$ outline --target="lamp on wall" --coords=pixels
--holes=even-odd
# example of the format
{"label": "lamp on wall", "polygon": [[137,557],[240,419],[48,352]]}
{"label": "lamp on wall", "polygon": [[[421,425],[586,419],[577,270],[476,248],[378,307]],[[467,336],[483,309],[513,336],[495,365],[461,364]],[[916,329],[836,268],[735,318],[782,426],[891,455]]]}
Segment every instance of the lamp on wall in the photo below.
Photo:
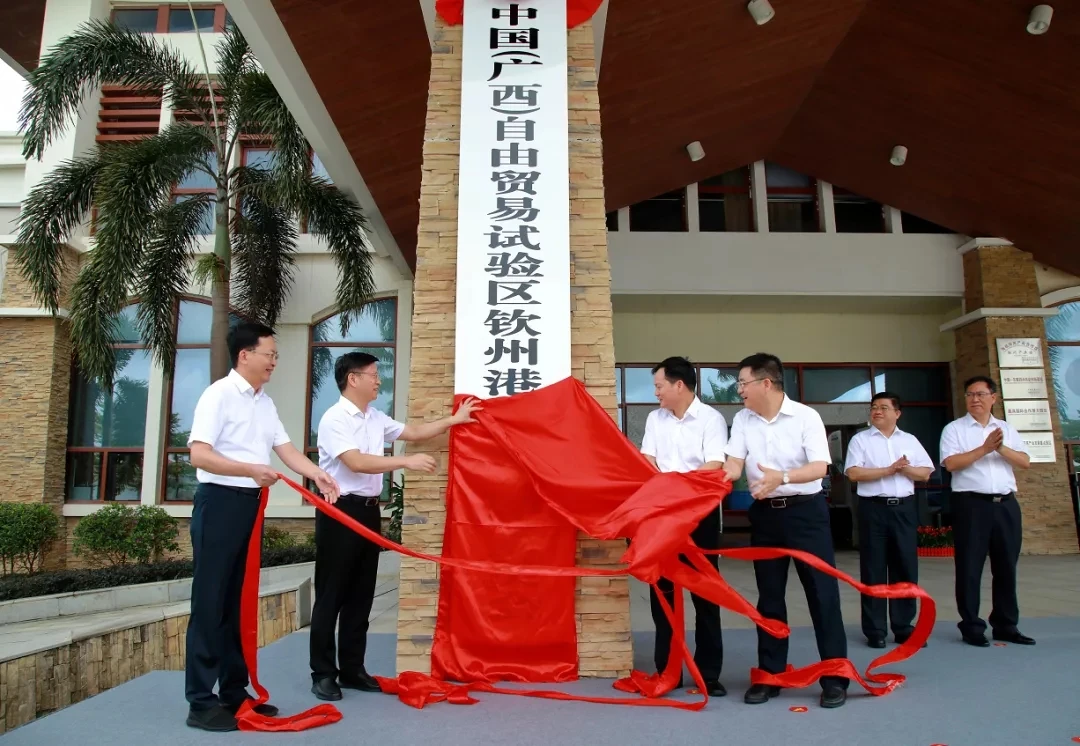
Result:
{"label": "lamp on wall", "polygon": [[1053,13],[1053,8],[1049,5],[1041,4],[1034,7],[1031,11],[1026,29],[1028,33],[1035,35],[1040,35],[1045,33],[1049,27]]}
{"label": "lamp on wall", "polygon": [[694,141],[687,145],[686,148],[688,154],[691,160],[695,162],[702,160],[704,157],[704,151],[699,141]]}
{"label": "lamp on wall", "polygon": [[901,166],[905,164],[908,150],[905,146],[897,145],[892,150],[890,158],[890,163],[895,166]]}
{"label": "lamp on wall", "polygon": [[757,25],[763,25],[772,19],[775,15],[775,11],[768,0],[750,0],[747,6],[747,8]]}

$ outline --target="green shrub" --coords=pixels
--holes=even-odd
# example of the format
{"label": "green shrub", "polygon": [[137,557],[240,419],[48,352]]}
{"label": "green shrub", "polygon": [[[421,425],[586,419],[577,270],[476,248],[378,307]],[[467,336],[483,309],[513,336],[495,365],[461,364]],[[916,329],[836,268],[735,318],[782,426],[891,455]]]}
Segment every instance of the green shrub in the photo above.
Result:
{"label": "green shrub", "polygon": [[[0,601],[11,600],[46,595],[110,588],[127,585],[160,582],[192,577],[193,567],[191,560],[171,560],[157,563],[120,565],[96,569],[43,572],[32,575],[12,575],[0,579]],[[261,567],[275,567],[284,565],[313,562],[315,554],[313,547],[299,546],[290,548],[262,552]]]}
{"label": "green shrub", "polygon": [[404,495],[403,476],[400,482],[391,480],[389,490],[391,513],[386,538],[396,543],[401,543],[402,535],[402,521],[404,509],[403,499]]}
{"label": "green shrub", "polygon": [[58,515],[48,506],[42,504],[0,503],[0,564],[4,576],[14,572],[18,567],[31,574],[41,569],[44,561],[46,551],[59,534],[60,521]]}
{"label": "green shrub", "polygon": [[74,550],[76,554],[87,557],[92,565],[124,566],[132,562],[142,564],[161,561],[166,553],[179,550],[179,546],[175,540],[179,533],[178,522],[161,507],[153,506],[140,506],[135,508],[117,503],[113,503],[79,520],[74,532]]}
{"label": "green shrub", "polygon": [[296,543],[295,538],[292,534],[276,526],[265,526],[263,534],[262,545],[264,551],[271,550],[285,549],[293,547]]}
{"label": "green shrub", "polygon": [[316,542],[315,533],[313,532],[305,535],[304,546],[313,548],[316,546]]}

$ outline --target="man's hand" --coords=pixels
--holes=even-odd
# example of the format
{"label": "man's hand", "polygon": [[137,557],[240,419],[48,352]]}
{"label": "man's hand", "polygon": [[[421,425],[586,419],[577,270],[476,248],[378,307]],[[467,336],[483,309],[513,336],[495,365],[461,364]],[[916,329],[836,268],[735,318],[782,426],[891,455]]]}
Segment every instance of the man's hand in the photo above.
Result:
{"label": "man's hand", "polygon": [[906,467],[910,465],[908,460],[906,456],[902,456],[902,457],[888,467],[891,474],[895,474],[900,472]]}
{"label": "man's hand", "polygon": [[313,479],[321,494],[325,500],[332,504],[336,503],[340,495],[340,489],[336,481],[323,471],[319,470]]}
{"label": "man's hand", "polygon": [[995,426],[991,432],[986,438],[982,447],[985,454],[987,455],[999,449],[1003,444],[1003,433],[1000,428]]}
{"label": "man's hand", "polygon": [[482,411],[482,408],[475,398],[470,398],[463,401],[457,411],[451,418],[451,425],[457,425],[471,423],[477,421],[471,417],[472,413]]}
{"label": "man's hand", "polygon": [[779,471],[762,465],[758,465],[763,474],[761,479],[751,484],[751,495],[756,500],[766,499],[770,494],[783,484],[783,474]]}
{"label": "man's hand", "polygon": [[430,474],[434,473],[436,469],[436,461],[430,454],[415,454],[405,457],[405,468],[414,471],[418,471]]}
{"label": "man's hand", "polygon": [[276,483],[279,479],[277,471],[269,466],[261,465],[251,465],[250,477],[261,487],[269,487]]}

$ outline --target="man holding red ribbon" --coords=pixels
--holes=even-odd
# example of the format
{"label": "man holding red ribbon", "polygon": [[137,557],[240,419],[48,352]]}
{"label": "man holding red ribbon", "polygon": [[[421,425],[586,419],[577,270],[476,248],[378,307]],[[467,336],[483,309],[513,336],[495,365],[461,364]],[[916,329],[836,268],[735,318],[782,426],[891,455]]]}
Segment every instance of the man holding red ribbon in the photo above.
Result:
{"label": "man holding red ribbon", "polygon": [[[230,731],[238,729],[236,714],[246,700],[254,700],[248,693],[249,673],[241,642],[241,600],[249,542],[261,540],[252,534],[260,515],[261,490],[278,481],[278,472],[270,466],[272,449],[291,470],[315,481],[322,493],[336,500],[338,488],[333,479],[307,459],[291,444],[271,398],[264,392],[279,359],[273,330],[260,324],[242,323],[230,330],[227,342],[234,370],[205,389],[195,408],[189,439],[191,465],[196,466],[198,485],[190,526],[194,568],[186,646],[186,697],[190,705],[186,725],[210,731]],[[279,710],[270,704],[255,704],[255,713],[273,718]]]}

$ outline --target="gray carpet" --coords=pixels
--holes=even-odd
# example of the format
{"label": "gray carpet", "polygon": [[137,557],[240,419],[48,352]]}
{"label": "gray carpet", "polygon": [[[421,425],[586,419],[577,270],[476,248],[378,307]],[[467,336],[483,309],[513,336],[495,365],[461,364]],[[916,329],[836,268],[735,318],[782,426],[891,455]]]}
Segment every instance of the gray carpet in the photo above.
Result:
{"label": "gray carpet", "polygon": [[[481,693],[478,705],[462,706],[440,703],[417,711],[389,696],[348,691],[338,705],[344,716],[340,723],[299,734],[210,734],[186,728],[182,672],[155,672],[1,736],[0,746],[69,744],[174,745],[218,742],[341,745],[441,744],[472,746],[483,743],[522,745],[720,744],[724,746],[790,744],[805,746],[873,743],[879,746],[1049,746],[1070,744],[1080,733],[1080,677],[1075,669],[1080,658],[1080,618],[1043,618],[1023,621],[1022,630],[1039,640],[1036,647],[1007,646],[978,649],[962,644],[953,622],[939,623],[929,646],[914,659],[889,668],[908,675],[907,685],[887,697],[869,697],[853,684],[847,705],[835,711],[817,707],[818,688],[788,692],[762,706],[747,706],[740,701],[756,651],[753,630],[730,630],[725,636],[727,698],[714,699],[700,712],[559,702]],[[283,713],[294,713],[317,703],[309,691],[306,632],[298,632],[264,649],[259,657],[263,680]],[[389,635],[373,635],[369,647],[369,671],[387,675],[393,672],[394,639]],[[792,663],[803,664],[817,659],[811,629],[793,630]],[[604,696],[616,694],[608,681],[581,681],[559,687],[567,691]],[[873,657],[856,628],[849,628],[850,654],[859,665]],[[650,669],[652,635],[640,634],[635,638],[639,668]],[[807,713],[790,713],[793,705],[808,705]]]}

